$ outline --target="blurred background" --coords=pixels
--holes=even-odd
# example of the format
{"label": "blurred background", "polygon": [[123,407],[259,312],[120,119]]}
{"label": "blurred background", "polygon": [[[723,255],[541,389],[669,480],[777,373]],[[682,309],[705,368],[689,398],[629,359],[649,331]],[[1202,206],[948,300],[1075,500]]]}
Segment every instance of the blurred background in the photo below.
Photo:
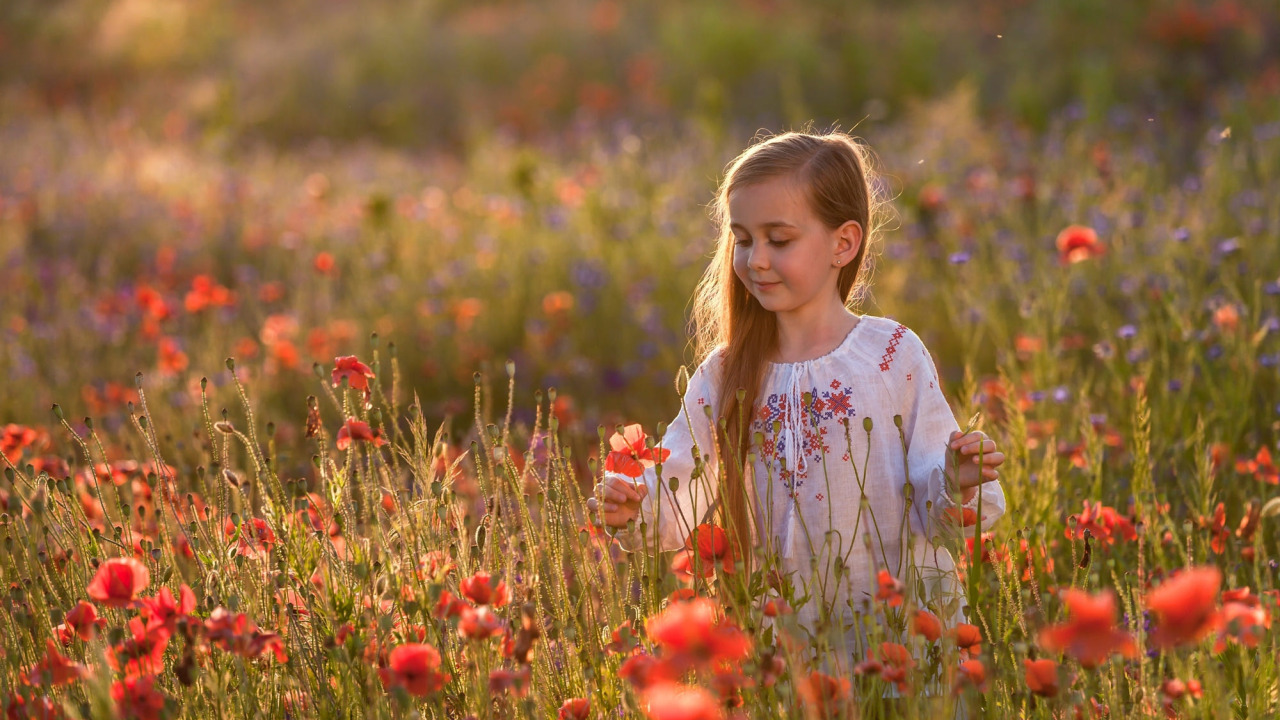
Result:
{"label": "blurred background", "polygon": [[[1054,237],[1068,224],[1090,225],[1109,246],[1147,257],[1151,240],[1181,236],[1189,267],[1151,269],[1168,283],[1231,238],[1269,238],[1275,219],[1261,196],[1240,195],[1274,168],[1280,109],[1280,6],[1269,0],[974,0],[969,2],[704,0],[465,0],[3,0],[0,9],[0,329],[0,422],[47,423],[50,403],[61,402],[72,415],[116,416],[133,397],[137,371],[177,409],[199,401],[198,378],[225,383],[224,357],[234,356],[269,418],[302,422],[305,400],[338,355],[371,356],[375,331],[387,376],[390,341],[401,368],[401,401],[417,392],[432,417],[470,413],[475,370],[504,387],[506,360],[516,362],[517,419],[532,420],[534,390],[556,385],[565,422],[657,422],[674,413],[674,369],[693,358],[685,328],[689,297],[713,246],[706,208],[726,163],[758,132],[837,125],[866,139],[878,154],[882,189],[894,200],[866,313],[892,314],[920,331],[950,383],[961,383],[965,365],[989,377],[1036,345],[1014,342],[1032,317],[1050,330],[1030,339],[1094,361],[1090,346],[1143,316],[1118,266],[1089,294],[1098,304],[1048,311],[1027,288],[1058,262]],[[1204,318],[1223,302],[1219,285],[1203,285],[1186,300]],[[1214,214],[1187,210],[1212,182]],[[1050,370],[1023,390],[1044,393]]]}

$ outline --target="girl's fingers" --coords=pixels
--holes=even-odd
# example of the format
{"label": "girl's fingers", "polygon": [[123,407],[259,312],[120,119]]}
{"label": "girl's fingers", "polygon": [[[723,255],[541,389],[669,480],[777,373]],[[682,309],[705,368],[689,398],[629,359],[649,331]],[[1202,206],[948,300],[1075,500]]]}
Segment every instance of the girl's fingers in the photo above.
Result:
{"label": "girl's fingers", "polygon": [[972,462],[978,463],[981,458],[983,466],[997,466],[1003,463],[1005,459],[1003,452],[992,452],[990,453],[986,453],[980,457],[976,455],[972,457]]}
{"label": "girl's fingers", "polygon": [[977,454],[980,447],[983,453],[993,453],[996,449],[996,445],[994,441],[987,439],[981,442],[976,441],[965,445],[960,449],[963,454]]}

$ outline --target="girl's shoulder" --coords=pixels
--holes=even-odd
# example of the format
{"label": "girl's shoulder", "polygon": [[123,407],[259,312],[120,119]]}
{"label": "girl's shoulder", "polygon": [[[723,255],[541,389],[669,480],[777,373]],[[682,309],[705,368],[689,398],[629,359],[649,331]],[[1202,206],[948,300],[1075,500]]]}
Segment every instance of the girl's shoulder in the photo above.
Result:
{"label": "girl's shoulder", "polygon": [[888,382],[900,380],[910,381],[915,374],[925,369],[936,376],[936,371],[929,351],[917,333],[906,325],[892,318],[864,315],[855,329],[856,339],[856,350],[862,354],[870,366]]}

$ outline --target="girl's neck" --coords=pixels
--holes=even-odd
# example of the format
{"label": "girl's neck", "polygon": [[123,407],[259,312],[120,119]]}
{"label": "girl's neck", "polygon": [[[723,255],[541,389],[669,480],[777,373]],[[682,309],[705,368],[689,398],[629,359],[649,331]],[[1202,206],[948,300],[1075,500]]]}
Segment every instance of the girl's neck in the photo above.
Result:
{"label": "girl's neck", "polygon": [[801,362],[824,356],[837,348],[860,321],[860,317],[852,313],[843,305],[839,304],[833,308],[825,309],[822,313],[804,317],[796,317],[789,314],[777,314],[777,348],[771,361],[781,363]]}

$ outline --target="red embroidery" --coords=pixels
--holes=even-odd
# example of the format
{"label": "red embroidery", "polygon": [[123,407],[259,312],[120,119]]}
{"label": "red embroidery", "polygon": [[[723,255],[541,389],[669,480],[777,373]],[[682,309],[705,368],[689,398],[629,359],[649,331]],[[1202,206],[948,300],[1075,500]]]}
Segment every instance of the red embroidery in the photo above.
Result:
{"label": "red embroidery", "polygon": [[841,384],[839,380],[833,380],[830,385],[830,387],[834,390],[836,390],[840,388]]}
{"label": "red embroidery", "polygon": [[899,343],[907,328],[900,323],[895,329],[886,348],[879,367],[881,371],[888,371],[891,365]]}
{"label": "red embroidery", "polygon": [[816,500],[820,501],[824,500],[824,494],[820,493],[819,492],[816,496]]}
{"label": "red embroidery", "polygon": [[909,372],[906,376],[906,380],[909,381],[913,380],[912,379],[912,374],[910,373]]}

